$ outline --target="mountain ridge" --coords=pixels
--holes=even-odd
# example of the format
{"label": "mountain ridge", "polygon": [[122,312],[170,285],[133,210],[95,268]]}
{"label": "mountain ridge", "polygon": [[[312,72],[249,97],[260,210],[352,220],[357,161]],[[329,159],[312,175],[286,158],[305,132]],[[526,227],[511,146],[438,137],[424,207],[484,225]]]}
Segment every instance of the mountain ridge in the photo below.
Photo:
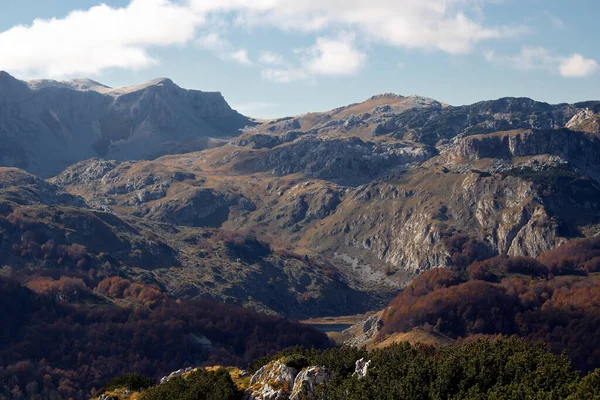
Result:
{"label": "mountain ridge", "polygon": [[232,109],[219,92],[206,92],[182,89],[167,78],[160,78],[142,84],[113,89],[93,81],[84,79],[62,82],[46,80],[27,82],[18,80],[4,71],[0,76],[0,136],[0,165],[20,167],[43,177],[49,177],[57,174],[75,162],[98,156],[122,160],[154,158],[164,154],[199,150],[219,145],[224,139],[237,136],[244,127],[256,124]]}

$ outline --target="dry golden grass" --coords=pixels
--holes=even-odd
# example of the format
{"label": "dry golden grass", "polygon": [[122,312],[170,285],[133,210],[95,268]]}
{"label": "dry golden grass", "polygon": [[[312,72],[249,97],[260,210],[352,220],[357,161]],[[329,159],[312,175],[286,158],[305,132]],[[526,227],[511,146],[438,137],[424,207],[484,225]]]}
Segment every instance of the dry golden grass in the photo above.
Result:
{"label": "dry golden grass", "polygon": [[367,344],[367,348],[371,350],[384,348],[396,343],[404,342],[408,342],[412,344],[419,343],[430,345],[437,347],[445,347],[455,345],[455,340],[439,333],[435,332],[428,332],[420,328],[416,328],[409,332],[403,333],[396,333],[391,335],[380,341],[371,342]]}
{"label": "dry golden grass", "polygon": [[354,325],[371,316],[376,315],[380,313],[380,311],[374,311],[363,314],[359,314],[346,316],[339,316],[316,318],[309,319],[301,321],[300,322],[304,324],[315,325],[337,325]]}

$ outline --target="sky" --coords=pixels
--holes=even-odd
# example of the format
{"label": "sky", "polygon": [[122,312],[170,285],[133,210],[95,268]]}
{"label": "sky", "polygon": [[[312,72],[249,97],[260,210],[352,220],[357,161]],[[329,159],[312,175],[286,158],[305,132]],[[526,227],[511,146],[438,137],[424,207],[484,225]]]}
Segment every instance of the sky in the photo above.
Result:
{"label": "sky", "polygon": [[600,35],[600,1],[596,0],[104,0],[0,0],[0,69],[20,79],[50,78],[59,80],[86,77],[113,87],[136,84],[158,77],[169,77],[181,87],[206,91],[220,91],[232,107],[247,115],[259,118],[271,118],[325,110],[361,101],[379,93],[417,94],[455,105],[508,96],[523,96],[554,103],[600,99],[600,46],[595,42]]}

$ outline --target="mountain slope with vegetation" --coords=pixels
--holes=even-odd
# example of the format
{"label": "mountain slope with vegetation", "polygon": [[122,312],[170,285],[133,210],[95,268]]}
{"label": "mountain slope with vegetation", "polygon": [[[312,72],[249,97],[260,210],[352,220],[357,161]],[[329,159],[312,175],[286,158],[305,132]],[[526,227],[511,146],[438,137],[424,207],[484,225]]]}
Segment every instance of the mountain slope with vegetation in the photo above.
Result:
{"label": "mountain slope with vegetation", "polygon": [[58,280],[40,278],[27,282],[28,289],[15,281],[0,278],[1,324],[0,371],[0,396],[16,399],[55,398],[85,399],[98,390],[112,377],[126,371],[145,374],[157,379],[176,369],[191,366],[221,364],[245,366],[256,358],[299,345],[320,348],[331,346],[326,336],[310,327],[221,303],[196,301],[184,301],[172,299],[154,286],[135,284],[123,278],[111,278],[103,280],[94,288],[83,279],[62,277]]}
{"label": "mountain slope with vegetation", "polygon": [[[181,227],[190,233],[214,229],[253,232],[259,240],[269,243],[276,254],[299,260],[322,260],[327,275],[355,293],[364,293],[363,308],[344,302],[342,310],[327,309],[330,314],[353,314],[382,306],[420,272],[437,267],[466,267],[472,262],[500,255],[535,257],[574,238],[597,236],[600,230],[600,138],[595,130],[577,131],[585,119],[594,118],[595,103],[553,106],[526,99],[503,99],[457,108],[420,98],[385,95],[331,112],[298,117],[298,124],[291,119],[267,122],[250,130],[223,147],[202,152],[161,158],[153,161],[118,163],[96,159],[78,163],[50,181],[61,189],[84,198],[91,207],[120,215]],[[303,292],[303,297],[323,300],[330,292],[317,289],[319,279],[312,275],[303,279],[309,289]],[[189,282],[191,291],[165,281],[165,275],[156,278],[177,294],[207,291],[196,278]],[[388,131],[375,133],[370,127],[390,122]],[[352,126],[359,111],[365,115],[363,122]],[[439,133],[435,140],[429,140],[429,128]],[[408,119],[421,126],[409,129]],[[186,260],[197,262],[193,255]]]}
{"label": "mountain slope with vegetation", "polygon": [[[52,260],[75,263],[101,277],[122,274],[129,279],[157,284],[176,297],[214,299],[297,318],[360,313],[382,307],[420,272],[437,267],[466,267],[472,262],[500,255],[535,257],[574,238],[597,236],[600,230],[599,138],[593,122],[599,112],[596,102],[554,106],[527,99],[506,98],[457,108],[417,96],[383,95],[337,110],[264,123],[248,130],[224,146],[200,152],[164,157],[151,161],[112,161],[96,158],[77,163],[44,184],[18,181],[4,172],[3,228],[4,264],[19,271],[22,267],[57,269]],[[130,96],[158,85],[168,91],[171,86],[163,81],[124,90],[95,88],[107,96]],[[85,261],[61,257],[65,246],[81,245],[88,253]],[[37,91],[58,86],[55,82],[28,83]],[[79,92],[90,84],[63,83]],[[51,203],[43,198],[51,192],[57,193]]]}
{"label": "mountain slope with vegetation", "polygon": [[525,257],[497,257],[474,263],[465,270],[434,269],[422,274],[395,298],[383,314],[378,341],[398,332],[408,332],[416,328],[443,334],[455,339],[468,341],[484,335],[516,335],[529,341],[544,341],[548,349],[556,353],[566,352],[578,369],[589,370],[600,367],[599,337],[600,321],[599,307],[600,291],[600,239],[573,241],[543,254],[537,259]]}

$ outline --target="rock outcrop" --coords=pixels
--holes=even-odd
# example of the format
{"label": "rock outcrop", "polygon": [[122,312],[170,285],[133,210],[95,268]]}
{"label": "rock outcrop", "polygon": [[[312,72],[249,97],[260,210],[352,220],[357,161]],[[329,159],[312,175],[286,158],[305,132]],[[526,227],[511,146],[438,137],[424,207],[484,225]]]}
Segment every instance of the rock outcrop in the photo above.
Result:
{"label": "rock outcrop", "polygon": [[[229,208],[242,202],[240,196],[222,194],[210,189],[197,189],[192,191],[170,198],[155,205],[150,209],[146,217],[152,220],[170,223],[177,226],[195,226],[200,227],[221,226],[228,218]],[[247,207],[252,207],[249,203]]]}
{"label": "rock outcrop", "polygon": [[284,146],[279,146],[267,152],[260,152],[245,154],[243,158],[233,158],[231,162],[233,170],[247,173],[262,172],[270,172],[275,175],[287,175],[301,172],[308,177],[321,179],[353,185],[372,180],[395,168],[416,163],[422,163],[433,155],[431,150],[425,147],[413,146],[401,143],[385,145],[365,142],[358,138],[342,139],[323,139],[312,136],[307,136]]}
{"label": "rock outcrop", "polygon": [[302,398],[315,398],[317,391],[317,387],[330,381],[333,377],[333,373],[325,367],[315,366],[310,366],[299,371],[293,368],[286,366],[283,360],[277,360],[265,365],[252,376],[249,387],[247,391],[246,400],[298,400]]}
{"label": "rock outcrop", "polygon": [[558,157],[584,170],[596,179],[600,179],[600,137],[586,133],[573,131],[566,129],[555,129],[553,130],[519,130],[486,135],[478,135],[467,137],[457,141],[452,151],[455,156],[473,160],[477,160],[485,158],[508,159],[515,157],[528,157],[545,154]]}
{"label": "rock outcrop", "polygon": [[0,196],[12,201],[22,204],[42,204],[50,206],[55,205],[65,205],[84,208],[88,207],[84,200],[79,196],[73,195],[63,190],[58,186],[43,180],[22,170],[15,168],[0,168]]}
{"label": "rock outcrop", "polygon": [[355,364],[355,370],[354,375],[358,377],[358,379],[361,379],[366,377],[368,373],[368,369],[371,363],[371,360],[367,361],[364,360],[364,358],[360,358],[362,359],[357,360]]}
{"label": "rock outcrop", "polygon": [[600,107],[597,106],[599,105],[595,105],[594,109],[586,107],[577,112],[565,125],[565,129],[566,128],[576,131],[580,131],[592,133],[600,133],[600,113],[599,115]]}
{"label": "rock outcrop", "polygon": [[344,334],[352,338],[343,343],[348,346],[360,347],[376,338],[381,328],[383,323],[380,314],[370,316],[342,332]]}
{"label": "rock outcrop", "polygon": [[296,376],[293,389],[289,399],[292,400],[299,400],[303,398],[315,398],[317,394],[317,386],[328,383],[333,377],[333,373],[325,367],[312,366],[304,369]]}
{"label": "rock outcrop", "polygon": [[294,387],[295,378],[298,374],[298,370],[287,366],[282,361],[276,360],[262,367],[252,376],[245,400],[287,400]]}
{"label": "rock outcrop", "polygon": [[159,384],[163,384],[173,379],[178,377],[183,376],[192,372],[196,369],[189,367],[188,368],[182,369],[177,370],[170,373],[170,374],[163,377],[159,380]]}

